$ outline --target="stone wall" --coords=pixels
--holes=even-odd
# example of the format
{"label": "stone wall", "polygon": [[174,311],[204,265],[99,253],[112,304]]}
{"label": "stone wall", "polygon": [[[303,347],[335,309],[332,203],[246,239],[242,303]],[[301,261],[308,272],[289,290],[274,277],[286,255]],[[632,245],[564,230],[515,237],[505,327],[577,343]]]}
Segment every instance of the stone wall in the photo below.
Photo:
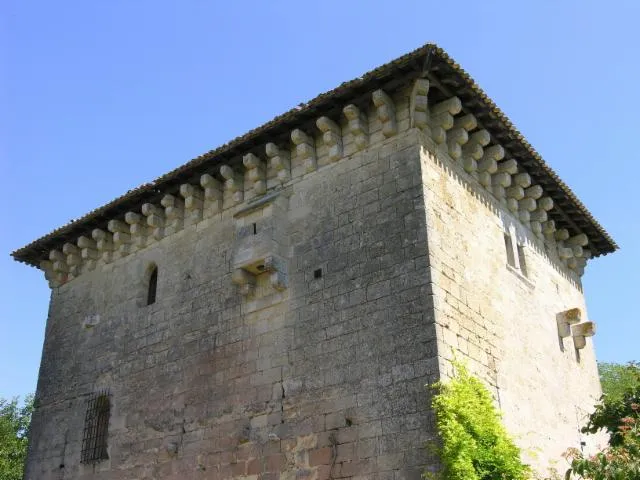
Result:
{"label": "stone wall", "polygon": [[[438,368],[432,302],[427,286],[428,257],[417,132],[413,129],[310,174],[300,173],[271,204],[239,214],[241,207],[227,209],[156,241],[124,257],[105,264],[53,289],[38,389],[26,478],[32,480],[98,478],[104,479],[337,478],[418,479],[425,464],[432,462],[423,447],[433,431],[425,384],[438,379]],[[233,281],[235,245],[254,223],[257,235],[265,228],[286,229],[287,235],[275,236],[286,264],[286,287],[275,289],[269,272],[255,276],[255,285],[243,295]],[[112,408],[109,429],[109,459],[93,466],[80,464],[80,454],[88,395],[104,387],[110,390]],[[157,302],[146,306],[147,275],[152,264],[158,267]]]}
{"label": "stone wall", "polygon": [[[592,343],[589,339],[585,348],[575,349],[573,337],[559,338],[556,314],[577,307],[582,311],[582,320],[586,319],[585,304],[579,276],[558,257],[554,245],[535,235],[526,227],[456,162],[452,160],[444,149],[423,135],[421,157],[430,257],[430,291],[434,296],[440,368],[444,377],[452,375],[452,358],[464,362],[489,385],[504,415],[505,424],[524,450],[525,458],[543,471],[556,460],[560,469],[565,466],[560,455],[568,447],[580,447],[580,442],[588,440],[579,431],[600,393],[600,388]],[[510,266],[506,251],[505,234],[511,237],[514,255]],[[517,246],[525,260],[521,266]]]}

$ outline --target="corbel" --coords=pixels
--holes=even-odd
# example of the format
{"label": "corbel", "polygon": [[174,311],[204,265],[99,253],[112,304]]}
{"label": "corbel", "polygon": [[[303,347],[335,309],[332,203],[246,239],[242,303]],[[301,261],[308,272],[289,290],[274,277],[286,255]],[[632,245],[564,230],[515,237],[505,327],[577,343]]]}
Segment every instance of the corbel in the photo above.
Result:
{"label": "corbel", "polygon": [[343,112],[348,121],[348,130],[353,136],[357,152],[364,149],[368,146],[368,123],[365,115],[354,104],[349,104],[343,108]]}
{"label": "corbel", "polygon": [[478,161],[483,158],[484,151],[484,147],[490,143],[490,135],[488,131],[484,129],[477,131],[470,135],[469,140],[462,149],[463,167],[467,173],[474,175],[478,167]]}
{"label": "corbel", "polygon": [[555,221],[553,220],[546,220],[548,221],[542,223],[542,233],[544,237],[548,240],[553,240],[555,235],[556,229]]}
{"label": "corbel", "polygon": [[195,224],[202,219],[203,199],[203,192],[199,187],[191,184],[182,184],[179,189],[179,193],[184,199],[184,209],[185,213],[184,218],[185,226]]}
{"label": "corbel", "polygon": [[164,207],[165,227],[165,235],[170,235],[179,231],[183,228],[184,218],[184,203],[183,199],[167,193],[161,200],[160,204]]}
{"label": "corbel", "polygon": [[239,292],[244,296],[251,294],[255,289],[256,279],[254,275],[240,268],[236,268],[232,273],[232,282],[239,287]]}
{"label": "corbel", "polygon": [[126,223],[120,220],[113,219],[108,222],[107,229],[114,235],[112,236],[114,247],[121,256],[127,256],[131,251],[131,246],[132,242],[130,226]]}
{"label": "corbel", "polygon": [[342,132],[340,127],[336,122],[325,116],[324,116],[317,119],[316,124],[318,128],[323,134],[323,141],[329,150],[329,159],[333,162],[338,161],[343,155],[343,151]]}
{"label": "corbel", "polygon": [[468,114],[454,119],[454,123],[452,129],[446,133],[446,137],[448,152],[452,159],[457,160],[463,155],[462,146],[466,144],[469,140],[469,132],[477,127],[477,121],[474,115]]}
{"label": "corbel", "polygon": [[548,216],[547,212],[553,208],[554,204],[553,200],[549,196],[545,196],[540,198],[537,202],[537,209],[531,213],[531,228],[534,234],[540,238],[544,237],[543,224],[548,221]]}
{"label": "corbel", "polygon": [[498,168],[498,161],[503,159],[505,154],[503,147],[496,144],[484,149],[483,155],[478,164],[478,180],[485,188],[490,189],[491,185],[491,176],[497,172]]}
{"label": "corbel", "polygon": [[317,167],[316,156],[313,138],[306,133],[299,129],[294,129],[291,133],[292,142],[296,145],[296,157],[301,160],[307,173],[314,171]]}
{"label": "corbel", "polygon": [[86,266],[89,271],[95,269],[97,260],[101,257],[100,253],[97,249],[97,244],[93,239],[86,236],[80,236],[77,240],[76,244],[80,249],[80,255]]}
{"label": "corbel", "polygon": [[576,349],[583,349],[586,345],[586,337],[590,337],[596,334],[596,326],[594,322],[588,321],[576,325],[572,325],[571,329],[571,333],[573,337],[574,345]]}
{"label": "corbel", "polygon": [[279,291],[285,290],[288,286],[288,279],[286,263],[285,261],[275,256],[269,256],[265,258],[264,265],[265,271],[269,273],[270,283],[273,288]]}
{"label": "corbel", "polygon": [[524,198],[520,200],[518,204],[519,218],[524,225],[529,225],[531,218],[531,212],[534,212],[538,208],[537,203],[537,199],[541,197],[543,193],[543,188],[539,185],[534,185],[524,189]]}
{"label": "corbel", "polygon": [[379,89],[372,93],[372,99],[373,103],[376,108],[376,114],[382,125],[382,133],[387,139],[397,133],[397,127],[395,106],[393,100],[383,90]]}
{"label": "corbel", "polygon": [[276,175],[280,183],[283,184],[291,179],[291,172],[290,155],[288,150],[279,148],[276,144],[270,142],[265,145],[265,151],[270,163],[271,167],[277,172]]}
{"label": "corbel", "polygon": [[163,238],[164,234],[165,216],[163,209],[150,203],[146,203],[142,205],[142,213],[146,218],[147,225],[152,228],[152,235],[155,240],[159,240]]}
{"label": "corbel", "polygon": [[263,195],[267,190],[265,166],[259,157],[252,153],[249,153],[243,156],[243,164],[247,170],[250,186],[256,195]]}
{"label": "corbel", "polygon": [[223,205],[223,195],[221,183],[209,174],[203,174],[200,179],[200,184],[204,190],[204,212],[206,212],[206,217],[222,211]]}
{"label": "corbel", "polygon": [[50,288],[54,288],[59,286],[62,284],[58,280],[57,275],[53,268],[53,263],[49,260],[42,260],[39,264],[39,268],[42,270]]}
{"label": "corbel", "polygon": [[113,259],[113,251],[114,247],[113,240],[113,234],[100,229],[94,229],[91,234],[96,243],[96,248],[101,256],[105,263],[110,263]]}
{"label": "corbel", "polygon": [[424,78],[419,78],[414,83],[411,94],[410,101],[411,127],[416,127],[420,129],[425,129],[429,127],[428,93],[430,86],[429,80]]}
{"label": "corbel", "polygon": [[461,112],[462,106],[460,99],[457,97],[452,97],[434,105],[430,108],[429,119],[432,137],[437,144],[441,144],[446,141],[447,133],[454,125],[454,116]]}
{"label": "corbel", "polygon": [[225,190],[231,193],[231,196],[233,204],[237,204],[243,201],[244,197],[243,188],[243,181],[242,176],[236,173],[230,166],[226,165],[222,165],[219,170],[221,175],[225,180],[224,185]]}
{"label": "corbel", "polygon": [[148,227],[141,214],[134,212],[127,212],[125,215],[125,222],[129,225],[132,242],[139,249],[146,247],[147,241]]}
{"label": "corbel", "polygon": [[75,245],[69,242],[63,244],[62,250],[66,257],[66,263],[70,269],[68,271],[70,278],[77,277],[80,273],[81,268],[83,263],[82,261],[80,249]]}
{"label": "corbel", "polygon": [[66,282],[68,278],[70,271],[69,265],[67,263],[67,257],[64,253],[59,250],[51,250],[49,253],[49,259],[52,263],[52,269],[54,273],[55,280],[58,284],[62,284]]}
{"label": "corbel", "polygon": [[565,338],[571,336],[571,326],[580,322],[582,314],[580,308],[573,308],[568,310],[561,312],[556,315],[556,319],[558,331],[559,338]]}
{"label": "corbel", "polygon": [[506,188],[510,187],[512,183],[512,176],[517,172],[518,168],[517,161],[514,159],[499,161],[496,173],[492,176],[491,185],[494,196],[502,203],[506,203]]}
{"label": "corbel", "polygon": [[510,211],[515,214],[518,212],[519,206],[519,201],[525,197],[525,189],[531,185],[531,179],[528,173],[519,173],[512,176],[512,186],[506,190],[507,202],[507,206]]}

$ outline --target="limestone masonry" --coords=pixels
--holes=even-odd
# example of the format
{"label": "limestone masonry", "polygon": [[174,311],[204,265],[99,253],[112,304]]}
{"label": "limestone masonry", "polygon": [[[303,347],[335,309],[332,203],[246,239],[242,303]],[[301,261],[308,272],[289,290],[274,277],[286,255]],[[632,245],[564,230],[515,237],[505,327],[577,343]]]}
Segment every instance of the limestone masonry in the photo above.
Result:
{"label": "limestone masonry", "polygon": [[526,459],[542,472],[568,447],[595,447],[578,430],[600,393],[591,336],[596,331],[586,312],[580,279],[588,259],[615,251],[617,245],[469,76],[439,46],[427,45],[319,97],[129,193],[13,253],[14,259],[41,268],[52,290],[26,470],[26,479],[419,479],[424,468],[436,469],[439,461],[423,447],[436,437],[426,384],[451,376],[454,355],[487,383]]}

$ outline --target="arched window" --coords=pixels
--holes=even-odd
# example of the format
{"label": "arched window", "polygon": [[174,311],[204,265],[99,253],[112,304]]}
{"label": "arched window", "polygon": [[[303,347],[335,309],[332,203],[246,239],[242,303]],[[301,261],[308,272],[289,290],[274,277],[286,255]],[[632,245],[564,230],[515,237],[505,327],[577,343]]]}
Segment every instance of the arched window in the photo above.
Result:
{"label": "arched window", "polygon": [[157,285],[158,269],[154,264],[149,274],[148,286],[147,295],[147,305],[150,305],[156,302]]}
{"label": "arched window", "polygon": [[92,395],[88,402],[87,410],[85,420],[81,457],[81,463],[95,463],[108,458],[108,428],[110,416],[110,401],[108,392],[104,391],[97,394]]}

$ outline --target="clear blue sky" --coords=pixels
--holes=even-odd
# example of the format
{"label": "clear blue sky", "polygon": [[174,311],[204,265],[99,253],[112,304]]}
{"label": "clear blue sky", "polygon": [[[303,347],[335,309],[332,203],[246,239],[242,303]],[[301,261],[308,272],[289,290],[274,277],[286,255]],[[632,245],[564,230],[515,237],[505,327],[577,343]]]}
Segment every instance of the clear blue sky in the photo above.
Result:
{"label": "clear blue sky", "polygon": [[5,191],[0,211],[0,396],[23,395],[35,389],[50,292],[40,271],[11,261],[9,252],[137,186],[315,96],[427,42],[438,42],[474,77],[615,238],[622,250],[590,262],[584,280],[590,317],[597,322],[596,349],[601,361],[640,360],[640,318],[635,300],[640,296],[639,203],[637,194],[640,97],[638,93],[640,58],[637,42],[640,2],[536,1],[411,2],[245,2],[130,0],[90,1],[41,1],[0,0],[0,173]]}

